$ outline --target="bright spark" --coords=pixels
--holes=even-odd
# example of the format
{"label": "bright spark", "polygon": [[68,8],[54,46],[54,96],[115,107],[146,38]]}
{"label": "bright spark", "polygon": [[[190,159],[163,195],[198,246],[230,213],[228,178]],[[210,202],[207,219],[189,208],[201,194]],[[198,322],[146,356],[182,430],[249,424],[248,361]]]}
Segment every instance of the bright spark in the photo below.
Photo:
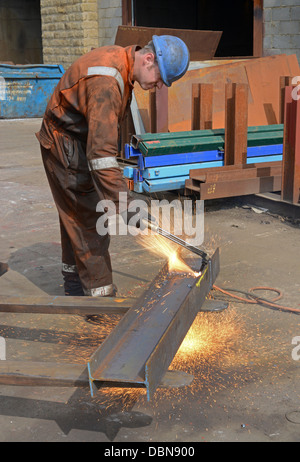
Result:
{"label": "bright spark", "polygon": [[174,244],[164,237],[159,235],[151,235],[147,236],[143,236],[139,241],[143,247],[155,254],[159,256],[164,256],[168,260],[169,270],[170,272],[174,271],[181,273],[186,273],[198,277],[200,273],[195,272],[182,260],[178,254],[178,248]]}

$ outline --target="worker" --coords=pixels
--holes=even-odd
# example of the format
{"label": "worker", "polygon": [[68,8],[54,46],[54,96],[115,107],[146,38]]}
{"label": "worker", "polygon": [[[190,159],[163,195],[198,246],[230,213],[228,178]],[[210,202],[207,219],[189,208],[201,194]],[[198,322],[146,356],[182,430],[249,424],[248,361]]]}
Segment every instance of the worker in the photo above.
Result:
{"label": "worker", "polygon": [[[161,88],[163,84],[169,86],[185,74],[189,63],[189,52],[184,42],[177,37],[165,35],[159,36],[154,35],[148,45],[143,48],[136,45],[123,47],[113,45],[94,49],[76,60],[64,74],[58,84],[47,106],[40,131],[36,135],[40,144],[43,163],[59,216],[62,253],[62,271],[65,295],[110,296],[115,295],[109,251],[109,234],[99,235],[96,229],[96,223],[100,213],[95,211],[99,200],[110,200],[115,204],[117,212],[130,208],[130,194],[117,162],[119,125],[129,106],[134,83],[138,82],[142,89],[149,90],[155,87]],[[119,196],[128,197],[126,204],[120,204]]]}

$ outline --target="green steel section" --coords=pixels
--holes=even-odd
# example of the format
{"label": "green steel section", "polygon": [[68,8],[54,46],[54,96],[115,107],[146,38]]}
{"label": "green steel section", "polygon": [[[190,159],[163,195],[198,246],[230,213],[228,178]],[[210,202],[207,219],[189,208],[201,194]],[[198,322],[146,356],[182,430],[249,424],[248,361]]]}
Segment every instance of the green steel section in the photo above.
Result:
{"label": "green steel section", "polygon": [[[224,136],[225,132],[225,129],[208,129],[204,130],[200,130],[186,131],[175,132],[153,133],[147,133],[140,135],[133,135],[132,143],[133,147],[138,147],[139,143],[156,140],[172,140],[186,138],[194,138],[212,136],[216,135],[219,136]],[[254,126],[248,127],[248,133],[261,133],[265,132],[282,131],[283,133],[284,125],[282,124],[273,124],[275,125],[259,126]]]}
{"label": "green steel section", "polygon": [[224,145],[224,136],[208,136],[206,137],[198,137],[175,139],[159,139],[151,141],[145,142],[139,144],[139,148],[142,153],[147,156],[154,156],[168,154],[174,154],[190,152],[209,151],[218,149],[222,149]]}
{"label": "green steel section", "polygon": [[[135,135],[132,143],[134,147],[139,149],[144,156],[153,156],[191,152],[211,151],[216,149],[220,150],[224,150],[225,134],[222,128],[217,130],[204,130],[184,132],[166,133]],[[276,125],[248,127],[248,147],[269,145],[272,144],[283,144],[283,124]]]}
{"label": "green steel section", "polygon": [[278,130],[279,131],[273,131],[261,133],[257,132],[258,133],[248,133],[248,139],[247,146],[249,147],[258,146],[262,146],[274,144],[282,144],[283,142],[283,129],[282,131]]}

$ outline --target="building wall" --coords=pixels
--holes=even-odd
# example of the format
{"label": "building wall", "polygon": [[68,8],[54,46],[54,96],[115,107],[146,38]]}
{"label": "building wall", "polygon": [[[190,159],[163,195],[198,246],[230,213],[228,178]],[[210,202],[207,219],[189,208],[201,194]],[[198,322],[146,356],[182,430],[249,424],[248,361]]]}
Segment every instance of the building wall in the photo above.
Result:
{"label": "building wall", "polygon": [[80,56],[93,48],[99,46],[98,17],[98,4],[97,0],[40,0],[41,8],[43,55],[45,64],[62,64],[66,69]]}
{"label": "building wall", "polygon": [[279,54],[296,54],[300,64],[300,0],[264,0],[264,36],[263,41],[264,55]]}
{"label": "building wall", "polygon": [[116,33],[118,25],[122,24],[122,0],[41,0],[42,35],[44,64],[62,64],[66,69],[80,56],[89,51],[93,48],[114,43]]}
{"label": "building wall", "polygon": [[115,42],[115,38],[118,26],[122,24],[122,0],[98,0],[98,6],[99,28],[99,46],[109,45]]}
{"label": "building wall", "polygon": [[[44,64],[63,64],[66,69],[74,60],[94,47],[106,45],[114,43],[118,25],[122,25],[122,0],[40,0],[41,8],[43,51]],[[264,0],[264,21],[263,54],[267,55],[284,53],[289,54],[296,54],[300,63],[300,0]]]}

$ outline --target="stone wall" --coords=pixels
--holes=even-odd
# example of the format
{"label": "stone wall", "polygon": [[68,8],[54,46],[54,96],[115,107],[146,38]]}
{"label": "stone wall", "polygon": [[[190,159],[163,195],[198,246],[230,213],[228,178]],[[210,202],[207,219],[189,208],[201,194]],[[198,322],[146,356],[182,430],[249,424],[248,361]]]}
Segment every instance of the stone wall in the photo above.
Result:
{"label": "stone wall", "polygon": [[109,45],[114,43],[117,30],[118,26],[122,24],[122,0],[98,0],[98,6],[99,28],[99,46]]}
{"label": "stone wall", "polygon": [[44,64],[62,64],[66,69],[80,56],[92,49],[90,48],[99,46],[98,29],[98,0],[40,0],[41,8],[42,33]]}
{"label": "stone wall", "polygon": [[300,63],[300,0],[264,0],[264,34],[263,43],[264,55],[278,54],[282,53],[287,54],[296,54]]}

